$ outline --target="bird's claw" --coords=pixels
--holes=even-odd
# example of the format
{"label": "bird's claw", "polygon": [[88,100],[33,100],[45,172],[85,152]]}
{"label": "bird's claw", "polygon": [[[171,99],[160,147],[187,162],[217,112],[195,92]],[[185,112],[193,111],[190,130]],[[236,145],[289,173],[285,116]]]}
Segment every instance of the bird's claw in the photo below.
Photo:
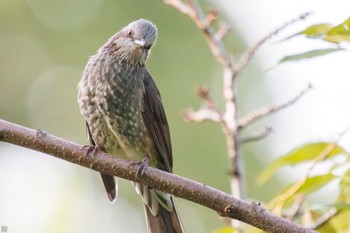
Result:
{"label": "bird's claw", "polygon": [[102,150],[99,146],[95,145],[85,145],[80,149],[82,150],[86,149],[86,151],[85,155],[91,157],[95,157],[95,154]]}
{"label": "bird's claw", "polygon": [[136,177],[139,177],[144,175],[145,169],[146,168],[149,166],[149,157],[146,155],[141,161],[135,162],[136,161],[131,162],[130,166],[136,165],[140,165],[136,174]]}

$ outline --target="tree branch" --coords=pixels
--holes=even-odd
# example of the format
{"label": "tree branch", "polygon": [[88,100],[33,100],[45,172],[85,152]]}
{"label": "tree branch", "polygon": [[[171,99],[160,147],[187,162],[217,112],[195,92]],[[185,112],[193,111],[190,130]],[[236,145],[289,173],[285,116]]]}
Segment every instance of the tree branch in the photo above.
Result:
{"label": "tree branch", "polygon": [[183,117],[186,121],[199,122],[205,121],[208,120],[215,122],[219,122],[222,126],[225,132],[229,132],[225,121],[221,112],[219,108],[215,102],[211,97],[209,94],[209,91],[207,87],[203,86],[199,86],[197,89],[197,95],[202,98],[204,104],[199,110],[195,111],[193,109],[189,109],[184,112]]}
{"label": "tree branch", "polygon": [[205,121],[220,122],[221,117],[220,116],[217,112],[212,109],[210,109],[206,106],[204,106],[204,107],[196,111],[195,111],[192,109],[187,109],[182,115],[183,119],[186,121],[199,123]]}
{"label": "tree branch", "polygon": [[279,104],[267,106],[257,110],[250,113],[246,116],[240,119],[238,124],[238,128],[241,129],[256,121],[273,113],[283,109],[295,103],[303,96],[313,87],[310,84],[297,95],[291,99]]}
{"label": "tree branch", "polygon": [[235,64],[233,68],[233,78],[235,78],[245,67],[253,56],[256,51],[268,40],[279,33],[279,32],[283,30],[287,27],[291,25],[300,20],[304,20],[306,18],[311,14],[309,13],[304,13],[297,17],[298,18],[293,19],[279,27],[267,35],[243,53],[240,58]]}
{"label": "tree branch", "polygon": [[318,219],[311,227],[311,229],[315,229],[315,230],[323,226],[330,220],[338,214],[339,214],[339,211],[335,208],[331,208],[331,209]]}
{"label": "tree branch", "polygon": [[305,228],[297,224],[272,214],[266,210],[258,203],[251,203],[237,199],[223,192],[203,184],[169,173],[154,168],[148,167],[144,168],[144,172],[139,176],[140,165],[102,152],[97,152],[92,156],[86,155],[87,149],[83,146],[73,143],[49,134],[41,130],[35,130],[2,120],[0,120],[0,141],[9,143],[45,153],[64,160],[96,171],[134,181],[174,195],[207,207],[217,212],[219,215],[236,219],[268,232],[274,232],[278,233],[285,232],[316,232],[310,229]]}
{"label": "tree branch", "polygon": [[[228,156],[230,165],[231,175],[230,181],[231,193],[235,198],[244,198],[244,186],[239,149],[239,135],[240,126],[237,117],[235,94],[235,78],[248,63],[257,49],[273,36],[288,26],[302,19],[305,19],[309,14],[303,14],[278,28],[263,38],[245,52],[235,64],[232,56],[227,51],[223,43],[222,39],[228,31],[227,25],[223,22],[219,22],[219,27],[216,31],[212,24],[218,19],[216,11],[209,11],[206,15],[203,11],[196,0],[164,0],[165,3],[172,6],[180,12],[190,17],[196,25],[202,32],[213,55],[216,61],[221,67],[223,72],[222,81],[222,91],[225,102],[225,106],[224,111],[220,111],[207,93],[203,96],[201,96],[206,104],[199,111],[189,110],[183,115],[186,120],[200,122],[208,120],[220,123],[223,131],[226,137]],[[255,112],[247,117],[247,124],[266,115],[277,110],[273,108],[263,112]],[[266,130],[262,133],[248,138],[242,139],[246,142],[257,140],[266,137],[271,131]],[[231,225],[235,228],[240,228],[238,221],[232,221]],[[278,108],[284,108],[281,106],[275,106]]]}
{"label": "tree branch", "polygon": [[296,217],[300,210],[305,200],[305,196],[303,195],[298,195],[295,201],[288,212],[286,213],[285,218],[291,221]]}
{"label": "tree branch", "polygon": [[[197,26],[203,33],[209,47],[216,61],[223,68],[223,83],[222,88],[225,101],[225,111],[221,113],[216,109],[211,109],[209,112],[202,109],[196,112],[193,111],[184,116],[190,116],[198,121],[213,119],[221,123],[222,129],[226,137],[228,156],[230,163],[231,177],[230,181],[231,193],[235,198],[242,198],[244,192],[243,189],[243,181],[239,158],[237,141],[236,140],[237,136],[236,109],[234,87],[232,71],[233,71],[233,60],[227,51],[221,39],[227,32],[223,23],[222,22],[217,33],[211,24],[216,17],[216,15],[211,13],[206,15],[201,8],[196,0],[186,0],[186,2],[179,0],[164,0],[165,3],[172,6],[192,19]],[[231,226],[238,227],[237,223],[233,221]]]}
{"label": "tree branch", "polygon": [[257,141],[265,138],[271,134],[272,132],[272,127],[268,127],[267,125],[264,130],[255,134],[245,137],[241,139],[240,138],[240,143],[247,143]]}
{"label": "tree branch", "polygon": [[163,0],[166,4],[170,5],[178,10],[182,13],[188,16],[194,21],[198,28],[202,30],[205,37],[213,55],[217,62],[224,68],[228,66],[232,67],[232,63],[231,59],[226,50],[222,42],[220,37],[215,36],[216,34],[214,30],[211,25],[212,20],[208,20],[206,16],[198,4],[195,0],[186,0],[186,3],[180,0]]}

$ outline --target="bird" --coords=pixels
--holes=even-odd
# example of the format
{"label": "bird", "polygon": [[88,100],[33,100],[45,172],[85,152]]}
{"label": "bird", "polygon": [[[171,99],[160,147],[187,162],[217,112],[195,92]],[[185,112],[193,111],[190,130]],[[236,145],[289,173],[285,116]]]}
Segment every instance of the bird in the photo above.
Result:
{"label": "bird", "polygon": [[[157,27],[150,21],[142,18],[130,23],[114,35],[98,50],[96,54],[90,57],[78,86],[78,101],[80,110],[86,121],[87,134],[91,145],[105,152],[134,162],[143,163],[161,170],[171,173],[173,172],[173,162],[171,141],[169,127],[160,93],[151,75],[146,66],[146,62],[157,38]],[[133,182],[137,193],[141,195],[144,205],[148,233],[184,233],[185,230],[176,209],[172,195],[157,190],[139,183]],[[117,180],[113,176],[100,173],[109,199],[113,203],[117,196]]]}

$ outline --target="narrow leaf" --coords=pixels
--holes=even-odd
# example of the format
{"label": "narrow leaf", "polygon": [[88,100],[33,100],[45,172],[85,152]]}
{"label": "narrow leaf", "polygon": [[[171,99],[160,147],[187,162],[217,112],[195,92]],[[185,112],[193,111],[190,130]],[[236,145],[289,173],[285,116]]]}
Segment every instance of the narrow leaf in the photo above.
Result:
{"label": "narrow leaf", "polygon": [[298,192],[298,193],[302,193],[306,195],[310,194],[316,191],[317,191],[326,185],[334,179],[339,177],[328,173],[327,174],[321,175],[316,176],[307,178],[305,182],[300,188]]}
{"label": "narrow leaf", "polygon": [[347,169],[344,173],[341,179],[340,184],[340,194],[338,198],[338,200],[339,202],[350,203],[350,169]]}
{"label": "narrow leaf", "polygon": [[[319,155],[329,146],[333,144],[321,142],[319,143],[313,143],[302,146],[281,157],[273,162],[270,166],[266,168],[264,172],[262,173],[258,179],[258,184],[262,185],[264,183],[275,173],[277,169],[289,165],[294,165],[306,162],[316,158]],[[339,146],[335,146],[333,150],[328,154],[328,158],[338,155],[344,152],[344,149]]]}
{"label": "narrow leaf", "polygon": [[330,29],[326,35],[324,39],[324,40],[335,43],[348,42],[350,43],[350,18],[348,18],[348,19],[339,25],[336,26]]}
{"label": "narrow leaf", "polygon": [[302,195],[302,196],[306,196],[310,194],[319,190],[333,180],[338,177],[332,174],[328,173],[327,174],[310,177],[308,177],[305,179],[300,180],[290,185],[282,192],[271,201],[269,205],[272,208],[279,211],[285,206],[291,205],[295,200],[296,197]]}
{"label": "narrow leaf", "polygon": [[238,230],[234,228],[230,227],[224,227],[226,228],[222,228],[215,231],[212,233],[234,233],[238,232]]}
{"label": "narrow leaf", "polygon": [[322,24],[317,24],[310,26],[303,30],[299,32],[287,37],[288,38],[283,39],[280,41],[278,42],[282,42],[290,39],[300,35],[304,35],[309,38],[315,38],[320,39],[318,38],[323,38],[327,33],[327,32],[334,26],[328,23],[320,23]]}
{"label": "narrow leaf", "polygon": [[329,48],[325,49],[321,49],[308,51],[303,53],[286,56],[280,60],[277,64],[283,63],[284,62],[295,61],[303,59],[308,59],[313,58],[319,56],[321,56],[335,52],[343,50],[342,48]]}
{"label": "narrow leaf", "polygon": [[317,38],[327,33],[333,26],[333,25],[327,23],[324,23],[320,24],[316,24],[311,26],[307,28],[298,34],[303,34],[309,37],[313,38]]}

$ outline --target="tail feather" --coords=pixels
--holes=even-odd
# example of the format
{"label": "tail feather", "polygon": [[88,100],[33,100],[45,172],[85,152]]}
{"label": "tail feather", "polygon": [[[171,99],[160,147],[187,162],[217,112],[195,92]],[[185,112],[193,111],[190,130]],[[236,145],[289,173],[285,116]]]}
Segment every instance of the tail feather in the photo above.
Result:
{"label": "tail feather", "polygon": [[133,182],[134,185],[137,191],[141,196],[145,205],[146,220],[147,224],[148,233],[185,233],[185,231],[177,212],[173,199],[171,195],[148,187],[138,183]]}
{"label": "tail feather", "polygon": [[113,176],[100,173],[102,178],[103,182],[108,198],[111,203],[114,203],[117,197],[118,193],[118,185],[116,184],[117,180]]}
{"label": "tail feather", "polygon": [[146,220],[148,232],[151,233],[185,233],[185,231],[183,227],[180,219],[178,215],[172,199],[171,197],[171,201],[173,205],[173,209],[171,213],[160,205],[159,206],[158,213],[155,217],[152,213],[150,209],[146,204],[145,206]]}

